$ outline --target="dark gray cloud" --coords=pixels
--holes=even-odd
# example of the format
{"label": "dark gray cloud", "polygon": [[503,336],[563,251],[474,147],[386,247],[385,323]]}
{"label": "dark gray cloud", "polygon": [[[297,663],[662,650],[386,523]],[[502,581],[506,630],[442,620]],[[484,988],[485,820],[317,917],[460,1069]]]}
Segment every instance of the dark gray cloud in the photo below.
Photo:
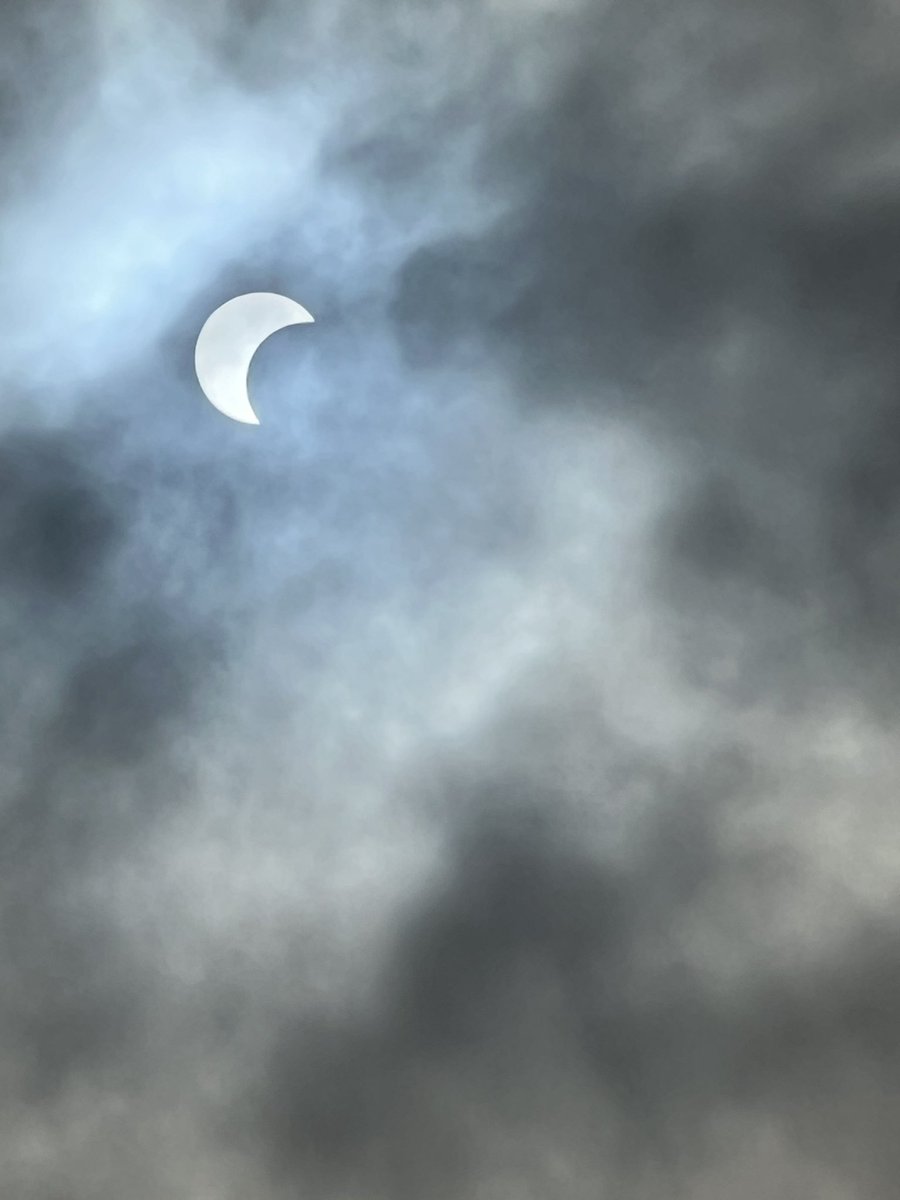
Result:
{"label": "dark gray cloud", "polygon": [[[897,383],[894,186],[858,187],[841,172],[842,161],[882,136],[898,113],[897,89],[866,68],[868,45],[860,26],[799,9],[771,14],[771,28],[729,12],[706,46],[712,123],[734,117],[795,81],[814,97],[795,108],[777,106],[723,150],[713,144],[695,171],[665,170],[674,147],[661,140],[665,115],[633,107],[648,30],[610,9],[579,25],[584,41],[536,111],[490,128],[482,155],[484,174],[511,202],[490,228],[417,249],[399,271],[392,310],[407,359],[417,366],[438,363],[474,340],[489,357],[501,356],[524,403],[625,417],[666,438],[701,478],[671,505],[684,511],[664,522],[673,539],[665,551],[702,576],[729,571],[743,582],[815,610],[808,636],[822,652],[848,656],[833,673],[880,704],[884,687],[870,652],[893,659],[898,611],[890,537],[896,464],[890,415]],[[743,513],[738,497],[768,476],[783,490],[770,516],[752,494]],[[718,595],[693,589],[689,605],[701,620],[718,609]],[[839,72],[823,74],[824,62],[848,41],[852,51]],[[860,75],[869,103],[847,94]],[[782,60],[781,38],[797,49],[797,59]],[[789,504],[808,510],[799,521],[784,509]],[[688,98],[677,89],[673,121]]]}
{"label": "dark gray cloud", "polygon": [[11,437],[0,451],[0,485],[2,489],[3,529],[0,541],[4,581],[52,597],[69,597],[91,583],[115,544],[119,531],[119,514],[115,512],[98,484],[79,460],[77,446],[57,437]]}
{"label": "dark gray cloud", "polygon": [[[385,966],[378,1002],[364,1018],[342,1018],[330,1011],[283,1026],[251,1109],[251,1140],[267,1142],[276,1178],[315,1182],[328,1195],[361,1188],[376,1196],[462,1195],[480,1186],[547,1188],[559,1155],[567,1165],[563,1195],[581,1195],[583,1179],[631,1194],[658,1171],[661,1186],[686,1195],[715,1154],[721,1117],[778,1124],[797,1154],[853,1179],[860,1196],[890,1196],[895,1150],[885,1134],[897,1064],[891,1021],[898,966],[896,939],[888,928],[866,930],[810,968],[770,963],[749,989],[722,993],[700,967],[676,950],[682,917],[691,904],[707,904],[714,882],[765,887],[773,861],[721,854],[714,829],[724,801],[721,771],[711,770],[682,808],[659,825],[640,860],[626,871],[598,867],[561,825],[553,804],[521,806],[521,787],[513,781],[479,794],[479,816],[452,845],[444,884],[403,924]],[[775,1186],[783,1165],[776,1161],[723,1177],[735,1190]],[[800,866],[786,858],[778,870],[792,875]],[[655,940],[659,958],[646,954]]]}

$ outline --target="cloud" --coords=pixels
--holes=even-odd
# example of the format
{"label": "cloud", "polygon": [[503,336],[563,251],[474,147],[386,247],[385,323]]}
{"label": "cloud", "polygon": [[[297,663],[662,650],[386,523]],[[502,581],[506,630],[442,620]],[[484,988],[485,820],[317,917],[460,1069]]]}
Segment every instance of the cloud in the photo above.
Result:
{"label": "cloud", "polygon": [[[896,1063],[886,1043],[898,949],[890,932],[871,930],[807,969],[771,961],[752,987],[722,991],[682,940],[685,916],[699,904],[702,923],[714,928],[717,887],[762,886],[772,863],[723,854],[716,831],[723,802],[721,770],[708,774],[709,795],[684,793],[632,865],[604,869],[583,852],[548,800],[522,804],[521,787],[513,780],[480,792],[447,860],[444,882],[409,911],[381,974],[378,1000],[357,1016],[331,1010],[284,1023],[256,1092],[251,1137],[268,1145],[275,1177],[305,1182],[325,1195],[362,1189],[377,1196],[460,1195],[480,1187],[521,1188],[528,1196],[555,1185],[566,1195],[587,1195],[587,1186],[648,1187],[655,1196],[673,1184],[696,1187],[723,1149],[732,1159],[729,1188],[759,1187],[806,1161],[826,1164],[826,1178],[855,1178],[864,1195],[889,1196],[893,1151],[873,1116],[887,1100]],[[775,1124],[788,1140],[772,1161],[737,1168],[743,1122],[761,1129]],[[863,1146],[867,1166],[859,1172],[854,1161]]]}
{"label": "cloud", "polygon": [[[4,10],[5,260],[0,270],[0,518],[2,951],[9,968],[0,1011],[5,1176],[18,1196],[122,1196],[564,1196],[890,1196],[895,1166],[896,857],[893,818],[896,677],[895,18],[877,2],[835,17],[816,5],[582,4],[179,5],[124,1]],[[257,287],[285,291],[316,314],[316,328],[271,339],[252,366],[259,430],[229,425],[202,400],[192,375],[193,336],[218,302]]]}
{"label": "cloud", "polygon": [[120,536],[119,519],[78,459],[76,446],[67,446],[63,438],[18,436],[7,441],[0,452],[3,496],[3,532],[0,547],[6,582],[54,597],[70,597],[93,581]]}

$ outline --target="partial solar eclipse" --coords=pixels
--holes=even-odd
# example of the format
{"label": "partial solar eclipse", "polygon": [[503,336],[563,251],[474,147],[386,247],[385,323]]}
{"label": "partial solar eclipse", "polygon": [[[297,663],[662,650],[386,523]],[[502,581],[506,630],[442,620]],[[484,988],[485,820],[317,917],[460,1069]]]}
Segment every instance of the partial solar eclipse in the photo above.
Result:
{"label": "partial solar eclipse", "polygon": [[195,349],[195,370],[200,385],[210,402],[222,413],[233,420],[249,424],[259,424],[249,396],[248,375],[251,362],[260,345],[272,334],[290,325],[314,322],[314,318],[302,305],[283,295],[267,292],[255,292],[238,296],[226,302],[213,312],[200,330]]}

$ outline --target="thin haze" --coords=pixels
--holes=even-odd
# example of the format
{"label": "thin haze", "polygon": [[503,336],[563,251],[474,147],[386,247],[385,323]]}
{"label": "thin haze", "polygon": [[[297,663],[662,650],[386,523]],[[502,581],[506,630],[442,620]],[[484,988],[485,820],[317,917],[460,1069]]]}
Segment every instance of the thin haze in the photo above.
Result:
{"label": "thin haze", "polygon": [[[900,657],[900,153],[900,14],[890,3],[520,0],[292,3],[7,0],[0,21],[3,192],[0,252],[0,781],[0,1192],[20,1200],[625,1200],[888,1200],[900,1170],[900,933],[895,794]],[[205,401],[192,374],[194,338],[211,310],[240,291],[281,291],[317,318],[267,341],[250,373],[259,429],[228,422]]]}

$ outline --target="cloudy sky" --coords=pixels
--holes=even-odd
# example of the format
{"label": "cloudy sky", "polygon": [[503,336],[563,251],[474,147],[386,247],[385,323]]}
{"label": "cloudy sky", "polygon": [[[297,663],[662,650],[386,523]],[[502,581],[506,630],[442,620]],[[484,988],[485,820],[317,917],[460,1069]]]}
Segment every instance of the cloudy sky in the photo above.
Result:
{"label": "cloudy sky", "polygon": [[[886,0],[674,0],[268,0],[5,0],[0,18],[0,782],[0,1191],[19,1200],[746,1200],[888,1200],[900,1169],[900,856],[895,808],[900,688],[900,10]],[[250,370],[259,428],[227,421],[204,400],[192,371],[195,335],[218,303],[255,289],[289,294],[317,318],[267,341]]]}

